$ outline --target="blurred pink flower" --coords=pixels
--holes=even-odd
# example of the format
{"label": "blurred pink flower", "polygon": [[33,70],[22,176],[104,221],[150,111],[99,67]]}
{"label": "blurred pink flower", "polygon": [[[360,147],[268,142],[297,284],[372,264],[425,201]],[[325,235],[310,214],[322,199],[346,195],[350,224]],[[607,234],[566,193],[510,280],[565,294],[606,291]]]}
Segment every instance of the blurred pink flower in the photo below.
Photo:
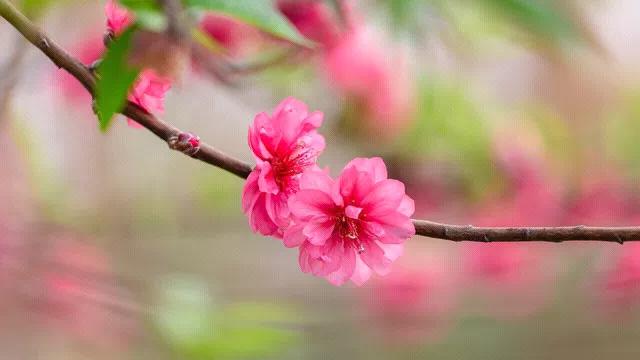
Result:
{"label": "blurred pink flower", "polygon": [[299,246],[299,263],[303,272],[323,277],[335,285],[340,285],[349,280],[360,286],[370,277],[372,271],[384,276],[389,272],[392,264],[402,253],[405,241],[416,232],[410,217],[414,211],[414,201],[405,194],[404,184],[396,180],[387,179],[387,171],[384,162],[379,158],[356,158],[345,167],[338,179],[334,181],[325,171],[306,171],[300,181],[300,190],[289,199],[289,207],[294,223],[284,233],[284,244],[289,247]]}
{"label": "blurred pink flower", "polygon": [[621,247],[613,264],[601,274],[603,276],[597,277],[597,298],[601,306],[601,311],[608,314],[617,315],[626,314],[631,309],[636,306],[640,305],[640,244],[636,243],[628,243]]}
{"label": "blurred pink flower", "polygon": [[[484,204],[478,208],[470,221],[476,226],[535,226],[552,225],[558,222],[563,213],[562,200],[560,189],[545,167],[543,158],[523,147],[522,139],[514,135],[505,137],[503,133],[497,142],[496,151],[497,166],[504,171],[509,194],[504,198]],[[546,298],[546,290],[547,274],[544,270],[546,256],[543,245],[512,243],[492,243],[490,244],[467,244],[464,248],[464,267],[470,282],[481,286],[481,290],[494,305],[489,306],[507,315],[526,315],[540,307]],[[500,305],[494,306],[497,301]]]}
{"label": "blurred pink flower", "polygon": [[325,2],[313,0],[279,0],[277,3],[279,9],[298,30],[304,36],[326,47],[330,47],[337,43],[339,39],[341,30],[339,25],[335,18],[335,16]]}
{"label": "blurred pink flower", "polygon": [[[89,104],[91,99],[90,95],[80,82],[66,71],[61,69],[56,69],[54,81],[56,89],[60,89],[64,99],[74,103],[80,103]],[[104,50],[104,46],[101,37],[90,37],[71,47],[70,53],[83,63],[88,66],[100,58]]]}
{"label": "blurred pink flower", "polygon": [[405,261],[397,267],[389,275],[379,278],[372,282],[372,286],[365,294],[366,308],[374,318],[385,339],[397,343],[408,344],[416,344],[437,341],[445,334],[450,321],[450,315],[455,306],[458,293],[454,274],[451,268],[446,266],[444,262],[433,259],[419,259],[419,264],[407,265]]}
{"label": "blurred pink flower", "polygon": [[356,26],[340,38],[339,42],[325,54],[324,64],[330,83],[352,102],[361,107],[360,117],[367,130],[384,139],[391,139],[407,127],[414,105],[412,88],[408,65],[406,60],[394,55],[397,51],[384,46],[380,36],[360,26]]}
{"label": "blurred pink flower", "polygon": [[125,345],[135,333],[136,326],[132,314],[125,313],[131,309],[130,299],[124,290],[116,286],[110,264],[105,254],[99,249],[64,236],[54,239],[55,243],[43,270],[42,282],[45,298],[41,305],[49,324],[57,327],[76,339],[102,345]]}
{"label": "blurred pink flower", "polygon": [[115,35],[121,34],[133,21],[133,15],[125,8],[120,6],[117,2],[117,0],[107,0],[105,7],[105,12],[107,19],[107,29]]}
{"label": "blurred pink flower", "polygon": [[244,54],[259,37],[259,33],[254,27],[222,14],[214,13],[207,13],[201,20],[199,26],[202,31],[207,34],[227,51],[231,56],[239,56]]}
{"label": "blurred pink flower", "polygon": [[[590,177],[582,184],[576,197],[570,206],[564,223],[573,225],[580,224],[599,226],[603,226],[628,225],[628,221],[634,212],[631,192],[627,190],[626,184],[620,179],[613,176],[599,176],[595,177]],[[611,171],[610,174],[615,174],[615,171]]]}
{"label": "blurred pink flower", "polygon": [[[171,80],[159,76],[152,70],[148,69],[141,72],[128,97],[130,101],[140,106],[141,108],[150,113],[160,115],[164,113],[164,100],[166,93],[171,89]],[[135,127],[139,127],[141,126],[131,119],[127,119],[130,126]]]}
{"label": "blurred pink flower", "polygon": [[265,235],[281,237],[284,230],[289,224],[289,210],[287,204],[288,198],[299,189],[299,178],[304,171],[315,166],[316,160],[325,147],[325,138],[316,132],[323,120],[323,114],[319,112],[309,113],[305,104],[293,98],[287,98],[278,105],[271,116],[265,113],[257,114],[249,129],[248,142],[257,163],[255,168],[248,178],[243,190],[242,199],[243,212],[248,216],[252,230]]}

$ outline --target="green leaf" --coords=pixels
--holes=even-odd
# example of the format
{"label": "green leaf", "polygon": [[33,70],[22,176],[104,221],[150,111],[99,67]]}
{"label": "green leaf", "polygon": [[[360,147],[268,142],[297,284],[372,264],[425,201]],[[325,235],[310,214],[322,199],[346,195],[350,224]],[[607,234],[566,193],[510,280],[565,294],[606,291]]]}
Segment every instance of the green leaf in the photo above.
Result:
{"label": "green leaf", "polygon": [[184,0],[185,6],[210,11],[220,12],[238,19],[276,36],[282,38],[287,39],[301,45],[307,46],[311,46],[311,42],[302,36],[284,17],[281,13],[274,8],[272,1],[268,0]]}
{"label": "green leaf", "polygon": [[508,17],[515,23],[534,33],[547,38],[555,40],[569,38],[574,38],[578,36],[578,32],[570,18],[559,9],[553,2],[546,0],[484,0],[488,5],[501,12]]}
{"label": "green leaf", "polygon": [[145,29],[157,32],[160,32],[165,30],[167,26],[167,20],[165,14],[159,6],[157,0],[120,0],[119,3],[127,8],[135,14],[136,24]]}
{"label": "green leaf", "polygon": [[103,59],[98,68],[98,79],[96,85],[96,111],[98,116],[100,128],[103,132],[107,130],[114,115],[121,111],[126,102],[129,90],[135,81],[140,71],[129,66],[127,58],[135,29],[129,28],[111,43]]}
{"label": "green leaf", "polygon": [[442,80],[432,79],[422,80],[420,84],[418,99],[420,106],[413,125],[399,141],[398,145],[407,156],[424,156],[430,160],[437,159],[456,165],[462,181],[470,195],[479,198],[486,195],[492,183],[496,183],[495,173],[492,160],[491,143],[486,115],[480,106],[476,104],[463,87]]}
{"label": "green leaf", "polygon": [[28,17],[33,19],[38,17],[46,11],[50,7],[56,2],[60,2],[60,0],[22,0],[20,3],[23,13]]}

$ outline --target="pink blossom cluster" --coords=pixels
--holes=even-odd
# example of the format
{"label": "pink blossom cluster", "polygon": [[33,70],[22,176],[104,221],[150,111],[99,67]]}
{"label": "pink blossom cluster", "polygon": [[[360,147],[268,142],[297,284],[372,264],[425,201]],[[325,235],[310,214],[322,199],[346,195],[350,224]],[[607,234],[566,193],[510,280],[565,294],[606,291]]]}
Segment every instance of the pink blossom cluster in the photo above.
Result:
{"label": "pink blossom cluster", "polygon": [[[159,75],[152,69],[144,69],[134,84],[128,96],[128,100],[136,104],[149,113],[160,114],[164,112],[164,99],[171,86],[171,80]],[[107,30],[111,36],[118,36],[133,22],[134,17],[127,9],[122,7],[114,0],[108,0],[105,6],[106,22]],[[96,37],[83,41],[74,48],[72,52],[86,65],[90,65],[101,57],[105,51],[103,41]],[[61,72],[56,75],[56,83],[60,83],[65,98],[74,102],[86,100],[86,91],[72,76],[65,72]],[[134,120],[127,119],[129,125],[133,127],[141,127]]]}
{"label": "pink blossom cluster", "polygon": [[[171,86],[171,80],[160,76],[153,69],[144,69],[139,76],[129,94],[128,99],[149,113],[160,114],[164,113],[164,99]],[[108,0],[105,7],[105,11],[107,19],[106,24],[108,31],[116,37],[120,34],[132,23],[134,19],[133,15],[126,9],[117,4],[116,0]],[[131,127],[138,127],[141,125],[130,119],[126,119]]]}
{"label": "pink blossom cluster", "polygon": [[340,285],[350,280],[358,286],[367,281],[373,272],[383,276],[390,271],[391,264],[401,255],[404,242],[416,232],[410,217],[414,211],[414,201],[405,194],[405,186],[397,180],[388,179],[386,166],[381,158],[357,158],[348,163],[337,178],[332,178],[326,170],[321,170],[315,162],[325,146],[324,137],[317,132],[324,118],[321,112],[309,112],[305,104],[293,98],[287,98],[278,105],[271,116],[265,113],[258,114],[249,129],[248,141],[257,164],[249,176],[243,190],[242,206],[252,228],[257,233],[282,239],[285,247],[297,247],[299,251],[299,265],[303,272],[326,278],[331,284]]}

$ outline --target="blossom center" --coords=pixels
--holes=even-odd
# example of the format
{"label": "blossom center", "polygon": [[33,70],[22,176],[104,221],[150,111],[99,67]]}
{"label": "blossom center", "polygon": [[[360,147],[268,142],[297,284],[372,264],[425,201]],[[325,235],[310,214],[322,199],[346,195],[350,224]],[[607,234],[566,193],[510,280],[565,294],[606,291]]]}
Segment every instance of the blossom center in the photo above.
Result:
{"label": "blossom center", "polygon": [[338,233],[342,239],[353,246],[359,254],[365,251],[365,249],[359,238],[360,230],[360,223],[359,216],[362,209],[354,206],[347,206],[346,208],[342,209],[336,218]]}
{"label": "blossom center", "polygon": [[285,190],[289,189],[290,181],[291,178],[301,174],[309,167],[315,163],[316,151],[312,148],[306,146],[304,142],[299,142],[285,157],[275,158],[271,161],[271,163],[274,173],[275,181],[279,185],[280,189]]}

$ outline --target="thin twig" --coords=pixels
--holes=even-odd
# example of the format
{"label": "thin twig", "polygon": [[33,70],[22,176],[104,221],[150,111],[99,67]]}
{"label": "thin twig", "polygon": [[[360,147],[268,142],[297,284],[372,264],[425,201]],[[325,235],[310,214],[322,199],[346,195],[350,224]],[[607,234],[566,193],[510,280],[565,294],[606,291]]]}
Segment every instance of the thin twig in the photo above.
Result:
{"label": "thin twig", "polygon": [[[429,237],[455,241],[500,242],[514,241],[523,242],[537,241],[558,242],[582,240],[587,241],[603,241],[621,243],[640,240],[640,227],[592,227],[582,226],[560,227],[511,227],[507,228],[493,227],[476,227],[469,225],[456,225],[444,224],[423,220],[413,220],[416,228],[416,234]],[[92,95],[95,84],[95,79],[92,73],[82,64],[57,45],[36,27],[13,6],[6,0],[0,0],[0,15],[6,19],[26,38],[37,47],[58,66],[66,70],[83,84]],[[252,170],[252,166],[240,160],[234,158],[204,143],[200,143],[200,149],[192,157],[230,172],[242,178],[246,178]],[[133,103],[128,103],[121,113],[134,120],[166,142],[182,133],[182,131],[168,124],[145,111]]]}
{"label": "thin twig", "polygon": [[186,27],[183,22],[182,11],[183,13],[182,5],[179,0],[157,0],[159,4],[162,8],[167,18],[167,28],[166,32],[169,38],[170,38],[178,44],[182,44],[188,40],[188,32]]}

